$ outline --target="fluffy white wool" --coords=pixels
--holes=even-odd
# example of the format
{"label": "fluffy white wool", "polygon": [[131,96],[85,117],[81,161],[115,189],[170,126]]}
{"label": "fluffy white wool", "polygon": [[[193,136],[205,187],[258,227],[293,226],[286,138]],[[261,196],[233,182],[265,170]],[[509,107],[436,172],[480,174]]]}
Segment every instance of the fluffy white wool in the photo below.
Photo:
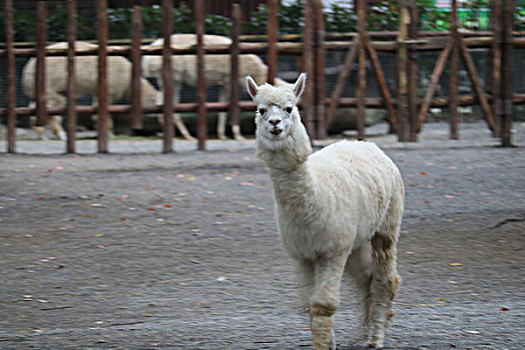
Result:
{"label": "fluffy white wool", "polygon": [[259,87],[252,78],[247,78],[248,91],[257,105],[256,119],[257,156],[268,165],[273,185],[279,227],[285,248],[297,263],[311,316],[314,349],[335,348],[332,317],[339,305],[341,278],[345,272],[357,281],[359,292],[368,311],[366,318],[371,320],[371,328],[368,342],[370,346],[382,347],[387,322],[390,316],[391,304],[400,280],[396,268],[396,248],[403,211],[404,189],[400,172],[393,162],[373,143],[340,141],[312,154],[309,140],[296,106],[304,89],[306,77],[303,73],[293,86],[277,87],[266,84]]}
{"label": "fluffy white wool", "polygon": [[285,247],[294,258],[314,260],[321,256],[331,255],[335,252],[348,251],[361,247],[365,243],[377,232],[388,211],[393,189],[399,190],[401,184],[398,170],[390,159],[373,143],[361,142],[340,141],[313,154],[293,172],[284,176],[275,170],[271,171],[277,205],[278,221]]}

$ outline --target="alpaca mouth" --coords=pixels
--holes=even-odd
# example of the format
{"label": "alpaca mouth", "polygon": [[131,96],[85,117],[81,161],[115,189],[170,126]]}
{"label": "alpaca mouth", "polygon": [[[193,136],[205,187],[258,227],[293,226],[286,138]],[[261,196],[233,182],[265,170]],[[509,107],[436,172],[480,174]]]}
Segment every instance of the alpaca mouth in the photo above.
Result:
{"label": "alpaca mouth", "polygon": [[270,133],[277,136],[278,135],[282,133],[284,131],[281,129],[273,128],[275,129],[270,130]]}

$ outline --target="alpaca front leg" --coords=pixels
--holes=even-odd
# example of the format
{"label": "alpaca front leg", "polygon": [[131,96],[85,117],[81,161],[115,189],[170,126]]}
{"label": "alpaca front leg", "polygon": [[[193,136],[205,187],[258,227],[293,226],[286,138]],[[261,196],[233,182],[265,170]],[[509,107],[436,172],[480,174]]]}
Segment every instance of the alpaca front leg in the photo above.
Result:
{"label": "alpaca front leg", "polygon": [[371,273],[372,256],[370,242],[357,249],[352,252],[347,261],[345,268],[345,274],[349,279],[353,280],[356,290],[359,303],[358,303],[362,316],[362,326],[358,328],[360,338],[364,340],[366,339],[366,333],[370,315],[369,304],[371,297],[370,293],[372,272]]}
{"label": "alpaca front leg", "polygon": [[344,254],[333,258],[324,258],[315,264],[315,285],[313,293],[310,299],[311,329],[312,329],[313,345],[314,350],[322,350],[331,349],[335,350],[336,344],[333,328],[334,324],[332,317],[338,309],[340,302],[340,286],[343,273],[348,254]]}

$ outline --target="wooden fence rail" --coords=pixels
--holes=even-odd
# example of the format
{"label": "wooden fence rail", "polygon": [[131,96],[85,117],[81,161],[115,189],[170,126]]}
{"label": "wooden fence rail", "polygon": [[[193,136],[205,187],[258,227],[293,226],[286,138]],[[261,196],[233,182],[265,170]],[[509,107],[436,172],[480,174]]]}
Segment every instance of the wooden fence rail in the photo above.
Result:
{"label": "wooden fence rail", "polygon": [[[358,33],[325,33],[320,1],[306,0],[304,9],[305,25],[302,35],[277,36],[277,0],[268,0],[268,24],[266,36],[240,36],[240,5],[234,3],[232,11],[231,45],[203,45],[204,25],[203,0],[197,0],[195,4],[195,16],[197,32],[197,46],[183,49],[171,47],[173,1],[163,0],[163,47],[143,45],[140,7],[134,6],[131,33],[131,41],[124,45],[108,45],[107,0],[97,0],[97,49],[75,49],[76,33],[76,0],[67,0],[68,17],[67,26],[67,49],[45,49],[46,3],[40,0],[37,7],[37,41],[34,48],[15,48],[13,37],[13,0],[6,0],[4,11],[6,31],[5,49],[0,49],[0,57],[6,56],[7,107],[0,110],[7,120],[7,152],[15,153],[15,115],[37,115],[37,125],[45,124],[48,115],[67,115],[67,133],[66,152],[74,154],[77,113],[98,114],[98,153],[108,153],[107,125],[110,113],[131,113],[131,130],[140,130],[143,126],[142,113],[163,113],[163,152],[173,152],[173,112],[196,112],[198,124],[198,150],[206,150],[206,112],[230,111],[230,125],[239,128],[240,110],[255,110],[254,103],[240,100],[240,92],[236,82],[239,77],[239,54],[265,54],[268,65],[268,81],[272,83],[277,71],[277,56],[282,53],[302,56],[302,70],[309,74],[309,84],[301,105],[305,124],[312,138],[323,138],[337,107],[358,107],[358,138],[365,138],[364,129],[365,108],[383,108],[387,110],[392,131],[397,129],[401,141],[415,141],[430,107],[451,107],[451,138],[457,138],[457,107],[481,102],[488,125],[502,140],[503,145],[511,146],[510,133],[512,104],[525,104],[525,94],[512,94],[512,49],[525,47],[525,38],[512,36],[512,21],[513,1],[499,0],[493,2],[493,12],[502,14],[494,18],[494,32],[465,34],[458,31],[455,1],[453,1],[451,33],[423,32],[414,27],[402,28],[396,32],[367,33],[365,29],[366,8],[362,0],[357,1],[358,17]],[[206,102],[206,84],[204,80],[204,54],[229,54],[231,58],[230,86],[230,102]],[[112,55],[130,56],[132,64],[131,81],[131,106],[108,105],[107,57]],[[197,103],[173,103],[172,60],[183,54],[197,55]],[[46,56],[62,56],[67,55],[68,86],[66,107],[48,108],[45,103],[45,88]],[[75,56],[98,55],[97,106],[76,106]],[[145,54],[162,56],[163,104],[154,106],[143,106],[141,100],[141,57]],[[36,107],[16,107],[15,82],[15,60],[17,56],[36,57],[36,74],[35,79]],[[417,63],[414,59],[415,53],[429,50],[442,50],[434,70],[423,100],[416,99]],[[324,56],[327,51],[347,51],[347,57],[331,97],[325,97]],[[483,91],[469,53],[468,48],[490,48],[494,74],[490,76],[490,94]],[[392,99],[376,51],[397,53],[402,63],[396,70],[401,95],[396,99]],[[475,92],[474,96],[461,96],[457,90],[457,63],[461,57],[464,61]],[[434,92],[447,60],[451,60],[449,98],[434,98]],[[378,83],[381,98],[369,98],[365,97],[366,79],[366,56],[368,56]],[[355,98],[343,98],[341,94],[356,59],[358,60],[358,85]],[[407,16],[417,16],[409,0],[400,2]],[[406,111],[407,121],[399,124],[399,111]],[[372,41],[376,37],[397,39],[388,41]],[[296,42],[277,41],[289,39],[300,40]],[[248,42],[261,39],[266,42]],[[406,23],[416,23],[413,18]]]}

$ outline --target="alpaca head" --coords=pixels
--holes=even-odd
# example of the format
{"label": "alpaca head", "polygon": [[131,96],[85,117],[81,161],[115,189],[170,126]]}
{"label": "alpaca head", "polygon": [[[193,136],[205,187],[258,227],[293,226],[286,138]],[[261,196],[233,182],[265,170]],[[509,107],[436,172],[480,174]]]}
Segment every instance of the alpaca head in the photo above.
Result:
{"label": "alpaca head", "polygon": [[256,104],[257,108],[255,121],[257,129],[256,131],[257,141],[257,155],[268,162],[272,156],[271,152],[280,152],[288,156],[287,161],[291,163],[304,162],[311,151],[310,143],[298,111],[297,105],[305,88],[306,74],[302,73],[294,84],[288,84],[277,86],[273,86],[269,84],[265,84],[258,86],[254,80],[249,76],[246,77],[247,88],[248,92]]}

